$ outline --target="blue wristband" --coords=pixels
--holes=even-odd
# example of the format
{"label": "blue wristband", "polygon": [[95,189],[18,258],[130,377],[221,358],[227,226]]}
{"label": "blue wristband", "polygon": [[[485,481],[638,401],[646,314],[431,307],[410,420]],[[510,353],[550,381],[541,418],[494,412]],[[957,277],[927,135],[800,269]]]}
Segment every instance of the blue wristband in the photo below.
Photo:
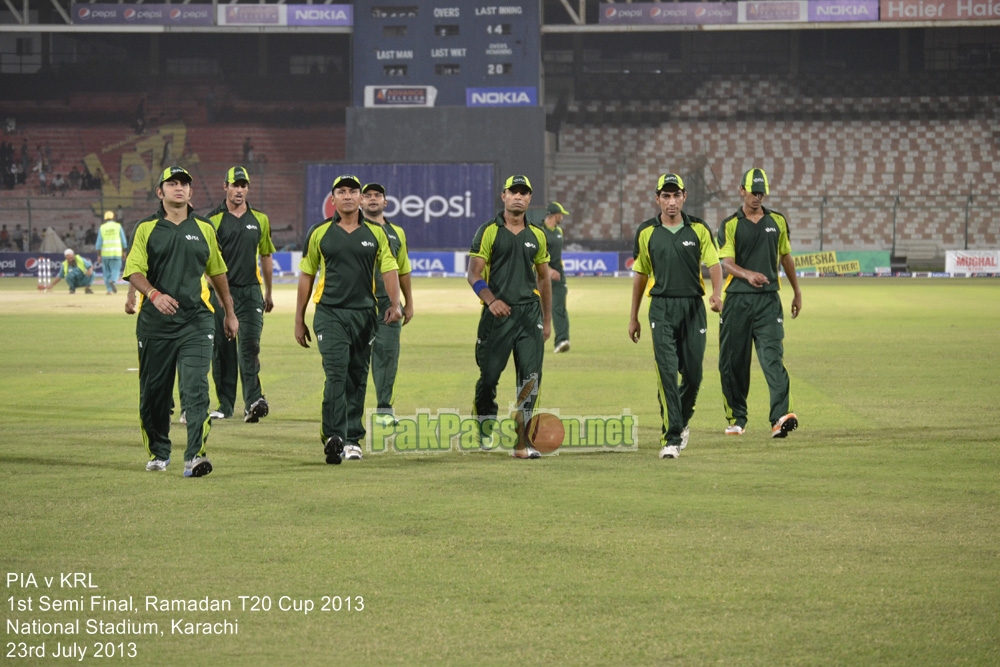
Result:
{"label": "blue wristband", "polygon": [[488,283],[484,280],[480,279],[474,283],[472,287],[478,297],[483,290],[488,289]]}

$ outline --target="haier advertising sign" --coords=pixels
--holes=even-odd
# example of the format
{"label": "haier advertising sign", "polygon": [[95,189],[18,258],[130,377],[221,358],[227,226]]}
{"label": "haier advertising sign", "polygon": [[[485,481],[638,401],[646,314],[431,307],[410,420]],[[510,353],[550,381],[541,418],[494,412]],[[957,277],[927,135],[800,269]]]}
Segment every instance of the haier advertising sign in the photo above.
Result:
{"label": "haier advertising sign", "polygon": [[492,164],[360,164],[313,164],[307,168],[306,221],[307,228],[332,216],[335,210],[330,191],[333,180],[342,173],[356,175],[363,183],[376,182],[385,187],[387,203],[384,216],[404,229],[409,249],[433,249],[437,248],[468,249],[477,227],[495,216],[494,204],[498,205],[498,192],[494,192],[494,168]]}

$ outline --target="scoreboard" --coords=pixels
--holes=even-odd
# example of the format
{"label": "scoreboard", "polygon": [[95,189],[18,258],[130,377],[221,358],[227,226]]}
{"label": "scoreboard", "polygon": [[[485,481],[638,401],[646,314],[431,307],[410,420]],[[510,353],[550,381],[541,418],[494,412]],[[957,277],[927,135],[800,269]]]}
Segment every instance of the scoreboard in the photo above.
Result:
{"label": "scoreboard", "polygon": [[420,106],[457,106],[478,107],[537,106],[540,71],[540,36],[538,0],[355,0],[354,8],[353,47],[353,97],[355,106],[380,107]]}

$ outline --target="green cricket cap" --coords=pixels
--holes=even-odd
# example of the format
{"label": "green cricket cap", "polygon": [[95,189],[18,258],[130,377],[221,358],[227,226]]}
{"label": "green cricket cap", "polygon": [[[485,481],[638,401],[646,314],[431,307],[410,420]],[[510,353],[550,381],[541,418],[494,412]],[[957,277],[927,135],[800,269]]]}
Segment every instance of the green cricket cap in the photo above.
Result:
{"label": "green cricket cap", "polygon": [[346,174],[348,175],[341,175],[335,178],[331,187],[331,191],[335,190],[339,187],[352,185],[360,190],[361,186],[361,181],[357,176]]}
{"label": "green cricket cap", "polygon": [[740,185],[748,192],[755,193],[769,194],[769,182],[764,170],[756,168],[752,168],[744,174]]}
{"label": "green cricket cap", "polygon": [[684,191],[685,187],[683,180],[679,175],[671,173],[667,173],[660,176],[658,180],[656,191],[658,193],[671,186],[675,187],[677,190]]}
{"label": "green cricket cap", "polygon": [[504,189],[510,189],[517,186],[526,187],[531,193],[532,189],[530,181],[526,175],[514,175],[505,180]]}
{"label": "green cricket cap", "polygon": [[229,169],[226,176],[226,182],[230,184],[236,183],[238,181],[246,181],[249,185],[250,181],[248,172],[244,166],[236,166]]}
{"label": "green cricket cap", "polygon": [[161,174],[159,184],[160,185],[169,180],[179,180],[183,182],[191,183],[193,179],[189,172],[181,166],[172,166],[166,168]]}

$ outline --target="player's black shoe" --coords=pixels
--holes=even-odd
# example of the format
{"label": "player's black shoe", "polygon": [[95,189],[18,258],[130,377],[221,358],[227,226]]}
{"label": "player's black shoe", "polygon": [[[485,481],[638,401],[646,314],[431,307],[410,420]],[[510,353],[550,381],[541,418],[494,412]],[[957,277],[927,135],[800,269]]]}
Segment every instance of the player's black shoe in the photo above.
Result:
{"label": "player's black shoe", "polygon": [[325,441],[324,452],[326,456],[326,463],[329,464],[339,465],[342,461],[343,457],[344,445],[343,440],[338,436],[332,436]]}

